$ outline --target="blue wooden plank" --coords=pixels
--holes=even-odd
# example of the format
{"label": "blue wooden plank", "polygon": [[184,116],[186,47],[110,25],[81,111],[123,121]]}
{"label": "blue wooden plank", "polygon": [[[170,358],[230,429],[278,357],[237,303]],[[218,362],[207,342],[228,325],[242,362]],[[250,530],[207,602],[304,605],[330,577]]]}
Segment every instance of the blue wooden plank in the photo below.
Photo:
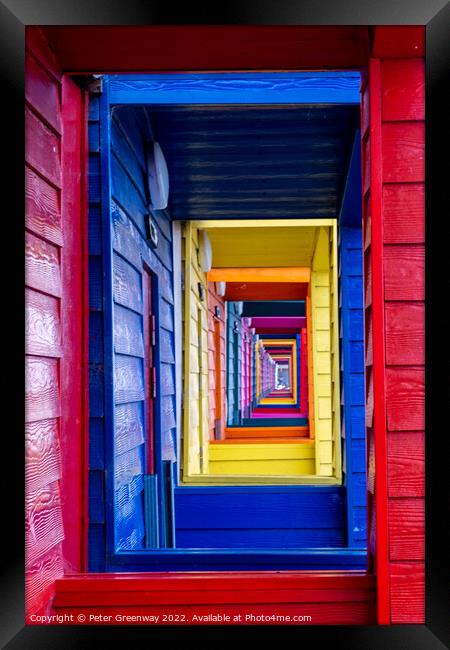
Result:
{"label": "blue wooden plank", "polygon": [[168,303],[165,299],[161,299],[159,307],[159,326],[172,333],[173,333],[174,329],[174,310],[172,304]]}
{"label": "blue wooden plank", "polygon": [[146,205],[136,187],[125,173],[116,156],[111,155],[111,174],[112,196],[119,204],[129,217],[135,224],[143,236],[145,236],[145,223],[144,219],[147,212]]}
{"label": "blue wooden plank", "polygon": [[349,341],[350,372],[355,373],[359,373],[364,372],[365,368],[364,363],[364,345],[363,341]]}
{"label": "blue wooden plank", "polygon": [[143,369],[143,362],[141,358],[132,357],[116,354],[114,361],[114,395],[116,404],[120,404],[145,400]]}
{"label": "blue wooden plank", "polygon": [[113,294],[115,302],[135,311],[141,313],[143,308],[142,297],[142,282],[141,275],[129,264],[125,260],[114,253],[113,258]]}
{"label": "blue wooden plank", "polygon": [[89,315],[89,357],[90,363],[98,364],[102,364],[104,355],[103,344],[103,317],[101,312],[95,311],[91,311]]}
{"label": "blue wooden plank", "polygon": [[101,180],[100,157],[95,153],[90,153],[88,159],[88,194],[90,202],[100,202],[101,186]]}
{"label": "blue wooden plank", "polygon": [[343,489],[338,487],[333,491],[323,493],[305,492],[300,488],[293,491],[265,492],[263,498],[257,489],[252,491],[236,491],[231,494],[225,489],[204,495],[197,493],[185,495],[179,488],[175,493],[175,505],[178,528],[199,529],[290,529],[343,528]]}
{"label": "blue wooden plank", "polygon": [[130,107],[122,106],[114,106],[111,110],[112,117],[120,124],[127,139],[142,169],[146,169],[146,144],[151,138],[151,134],[149,131],[149,121],[146,115],[146,108],[142,106]]}
{"label": "blue wooden plank", "polygon": [[122,307],[118,305],[114,305],[114,347],[116,353],[141,357],[145,356],[144,355],[143,326],[142,321],[142,317],[138,314],[128,309]]}
{"label": "blue wooden plank", "polygon": [[133,265],[135,269],[140,271],[142,265],[141,252],[140,235],[138,230],[125,214],[115,201],[111,201],[111,216],[113,235],[113,249]]}
{"label": "blue wooden plank", "polygon": [[140,195],[143,202],[148,203],[145,185],[146,181],[145,176],[145,168],[141,166],[140,162],[137,158],[119,123],[114,119],[111,120],[111,139],[112,151],[119,161],[122,167],[122,173],[127,175]]}
{"label": "blue wooden plank", "polygon": [[174,396],[161,396],[161,431],[169,431],[176,426],[175,411]]}
{"label": "blue wooden plank", "polygon": [[337,529],[275,529],[223,529],[212,530],[184,529],[177,528],[176,537],[178,548],[262,548],[284,548],[321,547],[331,547],[338,548],[344,546],[345,540],[342,526]]}
{"label": "blue wooden plank", "polygon": [[94,524],[104,523],[105,517],[104,479],[103,471],[93,470],[89,470],[89,521]]}
{"label": "blue wooden plank", "polygon": [[115,460],[114,476],[115,486],[115,507],[120,509],[124,507],[126,503],[131,501],[144,490],[144,486],[143,475],[145,470],[144,451],[144,445],[141,446],[117,456]]}
{"label": "blue wooden plank", "polygon": [[144,443],[144,431],[143,404],[139,402],[123,404],[115,406],[115,429],[114,436],[116,454],[122,454]]}
{"label": "blue wooden plank", "polygon": [[105,540],[105,532],[103,524],[94,524],[90,522],[88,532],[88,545],[89,549],[88,560],[88,570],[91,572],[101,572],[105,571],[105,555],[106,551]]}
{"label": "blue wooden plank", "polygon": [[175,368],[173,364],[161,363],[160,380],[160,393],[162,396],[175,395]]}
{"label": "blue wooden plank", "polygon": [[108,561],[108,571],[139,571],[154,570],[158,571],[173,570],[187,571],[204,570],[255,570],[259,569],[274,570],[288,569],[295,570],[337,570],[366,569],[367,563],[367,553],[366,548],[306,548],[301,550],[295,549],[240,549],[238,554],[234,549],[159,549],[150,553],[143,551],[137,550],[132,554],[125,552],[116,554],[114,558]]}
{"label": "blue wooden plank", "polygon": [[95,152],[99,152],[99,125],[97,121],[94,122],[90,121],[88,123],[88,135],[89,151],[94,153]]}
{"label": "blue wooden plank", "polygon": [[160,359],[162,363],[167,363],[174,364],[175,362],[174,339],[173,334],[164,329],[160,329],[158,336],[158,343],[160,351]]}
{"label": "blue wooden plank", "polygon": [[144,545],[145,528],[144,521],[144,494],[141,490],[133,499],[126,503],[123,507],[115,509],[116,519],[116,551],[125,550],[133,550],[142,549]]}
{"label": "blue wooden plank", "polygon": [[88,119],[91,121],[99,120],[100,114],[99,108],[100,100],[99,102],[99,97],[94,95],[90,95],[89,100],[88,115]]}
{"label": "blue wooden plank", "polygon": [[349,400],[349,404],[362,406],[365,404],[364,383],[364,373],[351,373],[349,379],[347,395],[348,395],[347,400]]}
{"label": "blue wooden plank", "polygon": [[95,470],[102,470],[105,468],[104,449],[104,423],[103,418],[97,417],[90,417],[89,426],[89,468]]}
{"label": "blue wooden plank", "polygon": [[103,364],[89,363],[88,379],[89,381],[89,413],[91,417],[104,417],[104,368]]}
{"label": "blue wooden plank", "polygon": [[88,265],[89,271],[89,282],[88,280],[89,288],[89,309],[91,310],[102,311],[103,307],[103,287],[102,266],[101,257],[97,256],[90,256]]}
{"label": "blue wooden plank", "polygon": [[205,73],[199,74],[194,73],[133,75],[111,75],[110,80],[111,93],[110,100],[112,104],[220,104],[284,104],[288,103],[303,104],[360,104],[360,74],[356,72],[322,72]]}
{"label": "blue wooden plank", "polygon": [[93,203],[89,203],[88,229],[88,233],[89,255],[95,255],[100,256],[102,253],[101,226],[101,222],[100,205]]}

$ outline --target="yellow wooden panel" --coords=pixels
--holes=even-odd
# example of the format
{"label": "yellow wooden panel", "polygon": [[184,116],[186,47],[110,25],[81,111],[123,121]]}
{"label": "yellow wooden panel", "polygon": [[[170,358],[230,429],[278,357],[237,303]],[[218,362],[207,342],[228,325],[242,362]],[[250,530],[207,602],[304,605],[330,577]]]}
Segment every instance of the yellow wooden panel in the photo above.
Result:
{"label": "yellow wooden panel", "polygon": [[210,446],[210,457],[211,461],[220,460],[250,460],[265,459],[269,460],[303,458],[314,458],[315,451],[313,443],[309,442],[303,443],[261,443],[245,444],[241,443],[231,444],[218,444]]}
{"label": "yellow wooden panel", "polygon": [[258,460],[256,461],[220,461],[214,462],[210,461],[210,472],[218,475],[223,474],[245,475],[252,474],[261,474],[267,476],[288,474],[302,476],[315,473],[315,464],[314,460]]}
{"label": "yellow wooden panel", "polygon": [[330,352],[331,350],[330,334],[329,330],[320,331],[316,331],[316,347],[317,351],[324,352]]}
{"label": "yellow wooden panel", "polygon": [[[322,307],[315,304],[314,313],[314,325],[316,330],[327,330],[329,333],[331,324],[330,321],[330,311],[329,307]],[[316,296],[315,290],[313,293],[314,297]]]}
{"label": "yellow wooden panel", "polygon": [[326,419],[331,418],[331,401],[328,396],[320,396],[318,400],[319,414],[319,419]]}

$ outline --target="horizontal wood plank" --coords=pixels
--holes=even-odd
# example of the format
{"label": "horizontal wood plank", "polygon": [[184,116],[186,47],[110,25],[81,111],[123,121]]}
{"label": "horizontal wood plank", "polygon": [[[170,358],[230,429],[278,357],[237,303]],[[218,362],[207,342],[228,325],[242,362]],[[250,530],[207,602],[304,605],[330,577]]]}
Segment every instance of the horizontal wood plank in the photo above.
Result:
{"label": "horizontal wood plank", "polygon": [[424,298],[425,284],[425,251],[422,245],[411,246],[407,245],[390,245],[384,247],[385,300],[390,301],[422,301]]}
{"label": "horizontal wood plank", "polygon": [[424,370],[421,368],[405,368],[388,368],[386,371],[386,392],[387,424],[389,431],[412,431],[416,430],[420,431],[424,430],[425,404],[425,399]]}
{"label": "horizontal wood plank", "polygon": [[385,244],[417,244],[424,243],[425,235],[425,191],[424,182],[409,184],[396,183],[383,186],[383,236]]}
{"label": "horizontal wood plank", "polygon": [[392,562],[390,565],[390,588],[391,610],[391,622],[395,624],[399,623],[418,624],[424,624],[425,620],[425,587],[424,562]]}
{"label": "horizontal wood plank", "polygon": [[26,422],[34,422],[39,420],[58,417],[60,413],[59,384],[58,362],[56,359],[52,359],[41,357],[32,357],[28,356],[26,359],[25,370],[25,380],[26,388],[25,392],[26,402],[25,414],[26,418]]}
{"label": "horizontal wood plank", "polygon": [[60,84],[48,75],[44,69],[39,65],[33,57],[27,55],[25,69],[25,98],[42,117],[59,133],[61,133],[61,116],[60,93]]}
{"label": "horizontal wood plank", "polygon": [[53,357],[59,357],[61,353],[61,327],[59,313],[59,299],[46,295],[30,289],[26,289],[25,301],[26,305],[25,318],[26,316],[25,339],[26,353],[29,354]]}
{"label": "horizontal wood plank", "polygon": [[61,285],[60,264],[59,249],[56,247],[29,233],[26,233],[25,240],[25,280],[27,286],[57,297],[61,297]]}
{"label": "horizontal wood plank", "polygon": [[61,170],[60,147],[60,137],[52,131],[33,113],[26,106],[25,113],[25,160],[44,177],[57,187],[61,189]]}
{"label": "horizontal wood plank", "polygon": [[416,59],[394,60],[381,61],[382,120],[387,121],[425,120],[425,61],[421,58]]}
{"label": "horizontal wood plank", "polygon": [[390,498],[388,507],[389,515],[389,537],[390,561],[399,561],[425,560],[425,523],[424,498]]}
{"label": "horizontal wood plank", "polygon": [[385,308],[385,329],[386,351],[386,365],[420,365],[424,364],[425,358],[425,310],[423,304],[411,303],[386,303]]}
{"label": "horizontal wood plank", "polygon": [[388,493],[389,497],[423,497],[425,493],[425,435],[424,431],[412,431],[408,432],[389,432],[387,437],[388,447]]}
{"label": "horizontal wood plank", "polygon": [[27,166],[25,168],[25,226],[34,233],[59,246],[63,243],[61,220],[60,195],[59,191],[50,185]]}
{"label": "horizontal wood plank", "polygon": [[382,127],[383,151],[383,181],[387,183],[398,182],[423,182],[425,175],[425,131],[423,122],[407,122],[405,123],[385,123]]}

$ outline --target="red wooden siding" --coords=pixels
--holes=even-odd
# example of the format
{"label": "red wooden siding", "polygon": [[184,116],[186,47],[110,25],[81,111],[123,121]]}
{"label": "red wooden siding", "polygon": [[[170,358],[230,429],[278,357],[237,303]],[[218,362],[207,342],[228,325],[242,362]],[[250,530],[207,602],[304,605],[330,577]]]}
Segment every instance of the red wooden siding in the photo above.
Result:
{"label": "red wooden siding", "polygon": [[[209,374],[208,378],[209,382],[209,434],[210,440],[215,440],[215,423],[218,419],[221,424],[221,434],[223,438],[226,424],[225,419],[225,399],[226,371],[225,340],[226,332],[225,327],[226,309],[224,299],[217,294],[214,282],[208,282],[208,312],[209,326],[208,357]],[[220,310],[220,319],[215,318],[215,309],[217,306]],[[220,371],[218,375],[218,361],[220,364]],[[220,340],[220,346],[218,349],[218,337]]]}
{"label": "red wooden siding", "polygon": [[[26,610],[28,615],[46,606],[53,592],[55,578],[62,577],[63,569],[81,571],[81,528],[83,524],[81,434],[83,423],[82,369],[84,346],[81,309],[84,283],[82,264],[81,196],[82,112],[81,93],[72,81],[61,76],[58,67],[39,30],[34,29],[27,32],[26,71],[26,148],[25,163],[26,191],[26,244],[25,257],[26,279],[26,501]],[[62,158],[62,137],[65,145]]]}
{"label": "red wooden siding", "polygon": [[[424,261],[424,65],[423,54],[423,28],[374,28],[373,55],[369,70],[369,82],[364,92],[362,123],[364,179],[371,178],[364,187],[366,367],[369,515],[369,547],[372,554],[376,552],[375,564],[378,592],[378,622],[383,623],[424,623]],[[370,124],[366,112],[370,101]]]}
{"label": "red wooden siding", "polygon": [[[244,618],[245,614],[294,616],[303,615],[311,616],[310,624],[370,624],[375,622],[374,591],[374,581],[372,577],[356,572],[351,575],[341,572],[304,572],[224,572],[160,574],[142,574],[73,576],[57,583],[57,593],[54,603],[56,613],[78,613],[87,608],[86,613],[100,613],[112,616],[112,624],[116,614],[137,614],[160,615],[159,623],[163,623],[163,615],[181,614],[187,617],[180,623],[188,623],[193,614],[204,616],[217,613],[232,615],[241,614],[243,623],[249,623]],[[255,619],[253,623],[264,622],[274,624],[273,620],[259,621]],[[296,621],[289,622],[298,625]]]}
{"label": "red wooden siding", "polygon": [[386,371],[386,418],[388,453],[388,489],[390,600],[391,623],[424,623],[424,408],[425,404],[424,373],[424,102],[425,70],[424,61],[413,47],[414,33],[410,29],[410,40],[404,40],[404,45],[411,44],[414,58],[382,60],[380,68],[383,151],[383,232],[385,347]]}

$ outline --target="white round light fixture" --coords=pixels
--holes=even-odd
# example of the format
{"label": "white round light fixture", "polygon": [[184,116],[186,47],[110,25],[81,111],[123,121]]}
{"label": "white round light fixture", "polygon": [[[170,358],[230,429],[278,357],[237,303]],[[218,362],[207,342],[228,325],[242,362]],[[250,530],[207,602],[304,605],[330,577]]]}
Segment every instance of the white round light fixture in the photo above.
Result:
{"label": "white round light fixture", "polygon": [[206,230],[199,230],[199,250],[198,259],[200,267],[203,272],[210,272],[212,265],[212,248],[210,240],[208,234]]}
{"label": "white round light fixture", "polygon": [[161,210],[166,208],[168,204],[169,190],[169,177],[167,165],[161,148],[158,142],[150,142],[148,152],[148,183],[150,198],[150,207],[156,210]]}

